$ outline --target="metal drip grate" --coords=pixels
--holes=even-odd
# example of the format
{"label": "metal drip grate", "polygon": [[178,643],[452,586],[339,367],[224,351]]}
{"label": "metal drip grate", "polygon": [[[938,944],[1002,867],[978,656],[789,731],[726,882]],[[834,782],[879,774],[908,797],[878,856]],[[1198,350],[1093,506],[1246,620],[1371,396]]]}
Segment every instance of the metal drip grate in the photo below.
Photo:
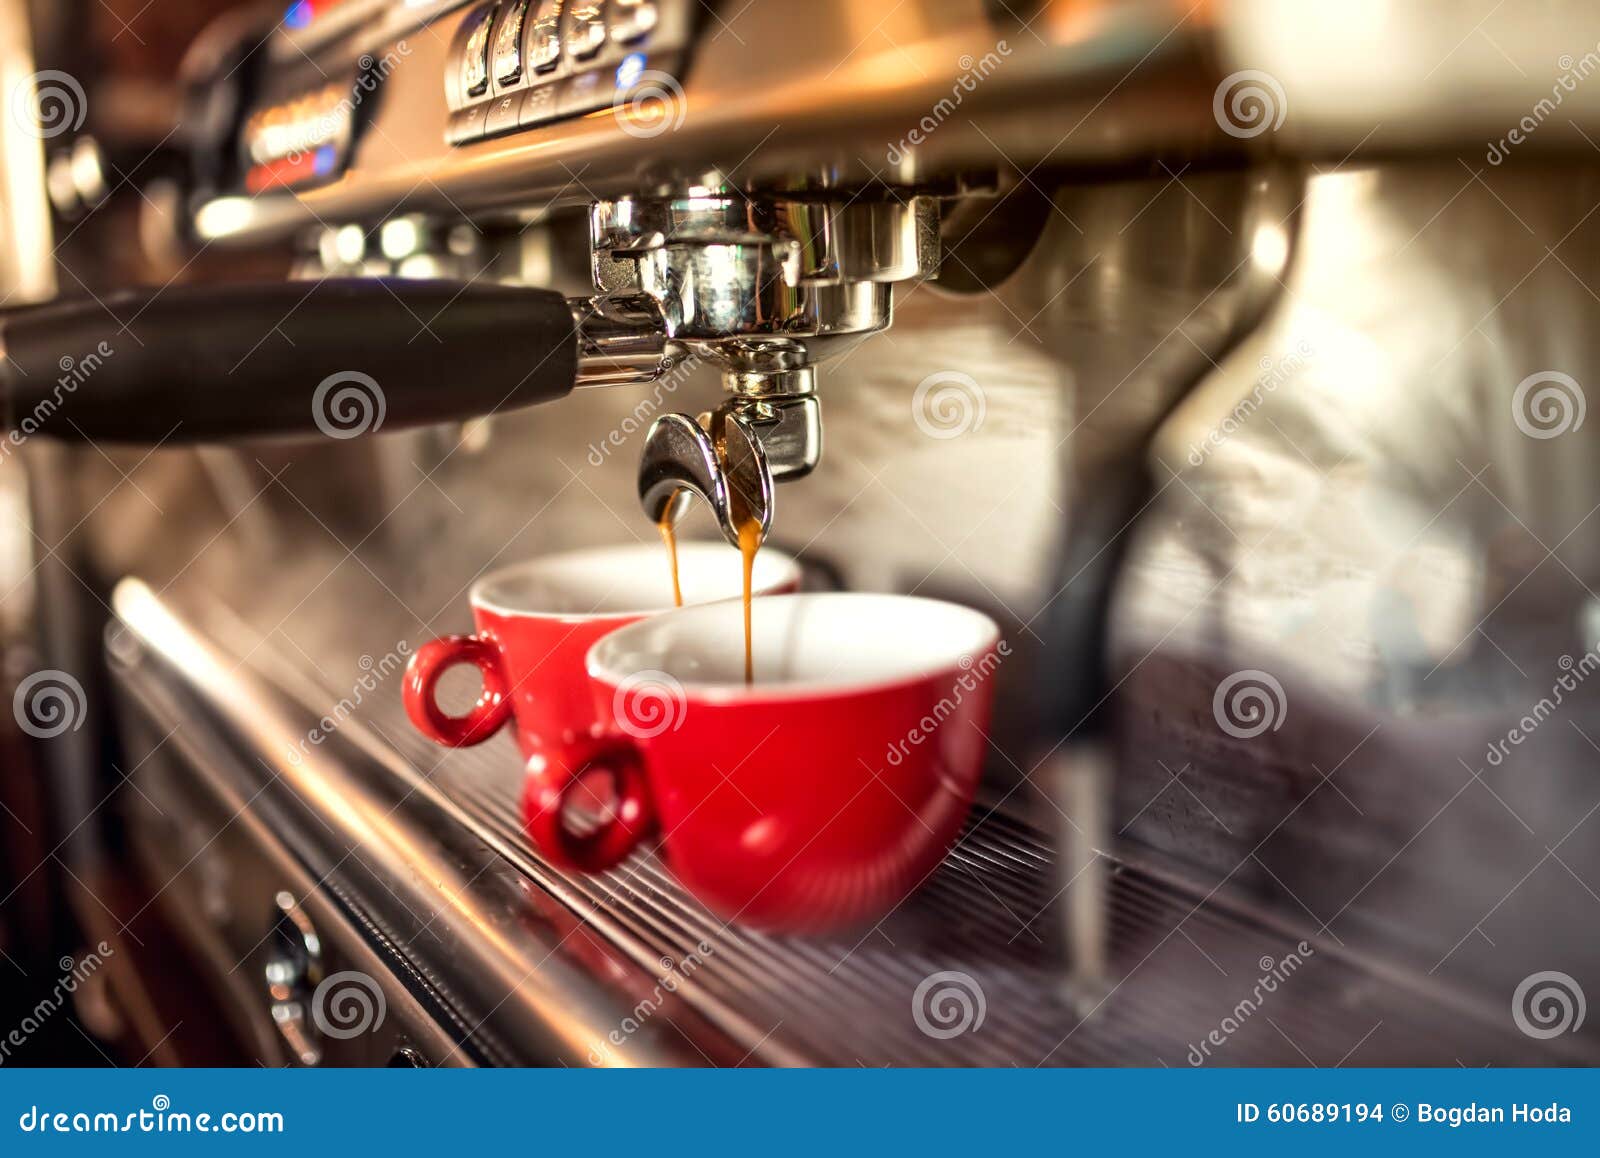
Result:
{"label": "metal drip grate", "polygon": [[[508,736],[474,749],[445,752],[415,734],[397,703],[386,696],[363,707],[365,722],[461,807],[481,833],[595,936],[639,962],[679,962],[709,946],[683,995],[703,1017],[747,1049],[749,1062],[884,1065],[1094,1065],[1279,1064],[1532,1063],[1547,1060],[1511,1025],[1435,990],[1366,966],[1321,943],[1299,954],[1300,935],[1120,861],[1113,864],[1109,899],[1114,978],[1101,994],[1067,1000],[1051,949],[1049,903],[1057,887],[1052,850],[1042,834],[1013,817],[980,809],[951,856],[914,896],[876,927],[842,938],[774,937],[726,926],[678,887],[660,857],[642,852],[606,875],[586,877],[556,873],[528,845],[519,822],[520,759]],[[948,1024],[929,1016],[930,1002],[946,988]],[[964,1018],[973,1024],[946,1037]]]}

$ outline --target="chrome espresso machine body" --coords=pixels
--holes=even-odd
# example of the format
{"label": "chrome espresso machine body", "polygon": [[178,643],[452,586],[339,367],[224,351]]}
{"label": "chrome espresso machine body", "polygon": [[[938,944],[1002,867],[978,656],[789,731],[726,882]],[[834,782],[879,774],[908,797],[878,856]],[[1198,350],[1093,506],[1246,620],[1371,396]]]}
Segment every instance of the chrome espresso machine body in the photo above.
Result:
{"label": "chrome espresso machine body", "polygon": [[[1491,5],[1363,5],[1358,16],[1272,1],[1093,0],[343,2],[293,22],[227,16],[190,52],[180,136],[191,164],[177,207],[190,254],[282,254],[288,336],[302,283],[385,278],[403,315],[392,331],[349,335],[437,372],[436,390],[351,379],[338,408],[291,345],[273,346],[272,370],[306,401],[297,439],[169,438],[28,441],[33,570],[18,587],[45,626],[34,666],[77,675],[89,725],[41,748],[83,928],[116,944],[127,990],[156,965],[132,935],[136,916],[161,913],[249,1059],[271,1064],[1508,1064],[1595,1060],[1600,1028],[1579,1018],[1550,1033],[1540,1000],[1600,994],[1599,704],[1579,676],[1600,665],[1595,427],[1582,423],[1583,386],[1600,379],[1596,157],[1600,91],[1578,87],[1508,154],[1501,141],[1545,94],[1553,61],[1596,46],[1577,9],[1495,16]],[[938,871],[884,921],[841,938],[777,938],[723,924],[686,896],[653,853],[591,879],[554,871],[522,836],[512,741],[444,753],[414,735],[400,707],[400,670],[419,642],[469,625],[465,592],[486,570],[555,549],[653,539],[665,513],[688,535],[736,540],[735,494],[807,569],[807,586],[936,595],[988,611],[1008,637],[983,793],[966,834]],[[555,290],[571,316],[561,400],[527,410],[463,389],[405,282]],[[353,1036],[314,1016],[315,992],[345,973],[364,977],[384,1015]],[[123,903],[106,891],[128,865],[149,889]],[[150,1011],[132,1029],[152,1049],[167,1026]]]}

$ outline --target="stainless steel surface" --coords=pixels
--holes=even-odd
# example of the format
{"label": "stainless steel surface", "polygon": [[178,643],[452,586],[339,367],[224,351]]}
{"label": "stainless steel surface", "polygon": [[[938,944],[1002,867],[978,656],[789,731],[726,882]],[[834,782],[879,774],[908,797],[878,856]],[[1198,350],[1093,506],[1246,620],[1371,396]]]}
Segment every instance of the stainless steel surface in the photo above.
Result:
{"label": "stainless steel surface", "polygon": [[[741,188],[814,189],[884,181],[906,187],[965,168],[1032,167],[1041,162],[1101,166],[1164,153],[1239,150],[1239,141],[1221,132],[1209,110],[1215,74],[1214,8],[1175,0],[1098,1],[1090,6],[1059,0],[1025,30],[990,19],[981,0],[928,0],[881,11],[849,0],[818,0],[803,7],[760,0],[715,18],[706,13],[680,97],[671,96],[671,149],[641,149],[641,135],[657,133],[660,109],[602,108],[591,114],[455,149],[446,144],[447,110],[437,83],[451,67],[451,46],[466,12],[448,14],[427,30],[398,37],[380,30],[352,48],[382,57],[402,38],[409,51],[402,74],[429,78],[429,83],[390,85],[359,144],[351,171],[301,198],[224,198],[225,204],[199,217],[203,239],[243,241],[279,237],[317,220],[378,219],[402,206],[449,214],[509,211],[690,188],[716,172]],[[905,149],[907,135],[937,108],[944,120],[922,145]],[[968,59],[987,77],[965,92]],[[945,115],[960,92],[960,115]]]}
{"label": "stainless steel surface", "polygon": [[862,200],[855,197],[796,199],[747,196],[741,192],[701,189],[679,199],[602,202],[593,207],[591,227],[596,288],[605,293],[637,293],[657,302],[670,337],[700,354],[737,371],[767,372],[810,363],[890,324],[893,284],[930,276],[938,267],[937,206],[928,198]]}
{"label": "stainless steel surface", "polygon": [[303,1065],[319,1065],[322,1056],[313,1010],[317,989],[327,974],[321,934],[292,893],[282,889],[274,898],[276,915],[266,940],[266,962],[261,972],[270,998],[270,1016],[290,1050],[291,1057]]}
{"label": "stainless steel surface", "polygon": [[[679,189],[720,171],[747,188],[941,181],[962,170],[1068,168],[1086,172],[1162,157],[1176,169],[1192,159],[1289,154],[1329,162],[1431,150],[1465,150],[1480,158],[1517,153],[1583,155],[1600,126],[1600,96],[1582,82],[1600,63],[1600,43],[1583,0],[1544,4],[1531,14],[1491,0],[1308,6],[1298,0],[1234,0],[1199,5],[1177,0],[1047,0],[1023,23],[979,0],[928,0],[883,10],[845,0],[814,0],[803,8],[760,0],[707,20],[675,109],[671,155],[646,159],[625,127],[648,127],[610,110],[454,150],[445,146],[445,110],[436,87],[412,85],[378,110],[349,175],[304,197],[240,201],[209,220],[213,238],[278,236],[314,219],[377,219],[402,205],[454,214],[629,195],[665,184]],[[406,67],[444,77],[449,43],[465,13],[450,12],[422,32],[398,10],[356,47],[383,54],[400,38],[413,50]],[[973,83],[973,61],[996,61]]]}
{"label": "stainless steel surface", "polygon": [[656,0],[608,0],[608,30],[612,40],[627,43],[648,32],[655,27],[660,15]]}
{"label": "stainless steel surface", "polygon": [[[579,1056],[609,1025],[614,1006],[601,994],[601,982],[554,954],[560,942],[527,919],[526,885],[495,859],[459,818],[459,806],[437,793],[417,773],[372,763],[337,733],[314,740],[317,719],[283,700],[262,678],[181,619],[149,588],[131,580],[118,586],[111,649],[130,708],[155,726],[149,754],[172,747],[170,760],[149,766],[131,807],[145,814],[145,826],[175,826],[192,817],[191,831],[222,835],[241,825],[264,846],[242,855],[221,848],[204,863],[212,842],[202,837],[189,861],[174,868],[166,849],[166,877],[176,884],[195,868],[194,878],[243,876],[211,911],[231,918],[210,939],[228,980],[254,960],[273,961],[272,939],[285,889],[297,905],[319,899],[337,915],[317,925],[356,924],[364,933],[347,941],[366,948],[369,977],[399,976],[417,990],[430,1015],[411,1020],[437,1026],[434,1065],[476,1060],[542,1062]],[[616,1064],[666,1064],[691,1060],[684,1044],[652,1027],[616,1052]],[[271,1011],[254,970],[247,970],[240,1009]],[[183,798],[192,792],[222,801],[221,817],[200,815]],[[169,901],[182,910],[193,882]],[[281,1033],[281,1022],[273,1019],[268,1037]]]}
{"label": "stainless steel surface", "polygon": [[[734,386],[733,396],[718,408],[730,422],[738,422],[750,432],[751,441],[761,446],[768,473],[774,482],[796,481],[809,475],[821,463],[823,444],[821,401],[816,391],[813,367],[786,371],[771,375],[743,371],[723,379]],[[717,430],[717,421],[714,417],[711,429]]]}
{"label": "stainless steel surface", "polygon": [[581,60],[591,56],[599,50],[605,42],[606,27],[601,0],[574,0],[565,25],[564,48],[571,57]]}
{"label": "stainless steel surface", "polygon": [[741,520],[752,515],[768,533],[773,519],[774,483],[802,479],[818,466],[823,444],[816,361],[889,326],[894,284],[933,275],[939,264],[937,210],[933,199],[791,199],[699,190],[683,198],[599,203],[591,214],[595,282],[600,291],[634,292],[656,303],[673,342],[720,365],[730,398],[701,419],[675,413],[657,419],[646,436],[639,474],[640,503],[651,522],[679,521],[693,495],[707,504],[728,542],[739,545]]}
{"label": "stainless steel surface", "polygon": [[606,298],[573,299],[571,303],[578,346],[578,388],[650,383],[665,375],[683,356],[680,347],[669,341],[658,308],[650,298],[617,296]]}
{"label": "stainless steel surface", "polygon": [[1494,0],[1416,0],[1311,6],[1294,0],[1229,0],[1219,23],[1218,54],[1224,73],[1254,70],[1251,80],[1270,76],[1268,117],[1280,124],[1272,138],[1279,146],[1333,160],[1358,155],[1374,158],[1427,151],[1461,152],[1479,164],[1492,159],[1495,146],[1538,155],[1585,155],[1600,117],[1600,93],[1584,83],[1600,65],[1600,36],[1592,6],[1582,0],[1560,0],[1534,5],[1501,4]]}
{"label": "stainless steel surface", "polygon": [[763,537],[770,533],[775,513],[775,483],[805,478],[820,462],[823,443],[820,402],[815,393],[815,369],[807,365],[775,371],[725,370],[722,379],[733,395],[709,412],[694,418],[683,414],[667,414],[655,420],[646,435],[640,461],[638,489],[643,514],[653,523],[681,521],[694,496],[706,504],[727,542],[739,547],[742,521],[752,517],[760,524]]}
{"label": "stainless steel surface", "polygon": [[[1133,544],[1118,599],[1113,666],[1123,742],[1117,808],[1125,832],[1356,946],[1507,999],[1526,976],[1554,969],[1588,984],[1600,968],[1600,945],[1586,931],[1600,873],[1600,784],[1592,774],[1600,727],[1589,671],[1596,665],[1596,430],[1583,397],[1597,377],[1600,306],[1588,288],[1600,249],[1596,170],[1528,162],[1481,172],[1453,161],[1417,161],[1331,172],[1307,186],[1297,264],[1263,330],[1222,363],[1162,432],[1153,453],[1164,481]],[[1229,700],[1212,701],[1226,680],[1262,694],[1260,720],[1220,723]]]}

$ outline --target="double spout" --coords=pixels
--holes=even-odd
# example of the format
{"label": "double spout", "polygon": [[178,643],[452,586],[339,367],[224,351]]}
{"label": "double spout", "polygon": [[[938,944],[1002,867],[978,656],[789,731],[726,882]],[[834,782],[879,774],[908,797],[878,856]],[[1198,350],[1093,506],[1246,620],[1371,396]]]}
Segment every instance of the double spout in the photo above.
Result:
{"label": "double spout", "polygon": [[724,376],[730,397],[703,415],[667,414],[656,420],[646,436],[638,477],[639,496],[645,515],[654,522],[677,523],[696,495],[707,505],[727,541],[738,546],[741,529],[754,520],[764,538],[771,526],[776,482],[805,476],[818,464],[822,445],[820,413],[813,368],[806,366],[774,373],[728,370]]}

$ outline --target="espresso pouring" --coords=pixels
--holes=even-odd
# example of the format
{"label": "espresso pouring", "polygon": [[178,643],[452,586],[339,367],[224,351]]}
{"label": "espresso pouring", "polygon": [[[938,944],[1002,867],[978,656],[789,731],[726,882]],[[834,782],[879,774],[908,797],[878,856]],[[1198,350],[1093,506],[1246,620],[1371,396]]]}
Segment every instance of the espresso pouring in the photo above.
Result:
{"label": "espresso pouring", "polygon": [[684,603],[682,594],[673,515],[673,509],[678,491],[668,503],[662,514],[658,523],[658,529],[669,554],[674,601],[675,607],[682,607]]}
{"label": "espresso pouring", "polygon": [[[752,609],[753,605],[753,578],[755,562],[763,537],[759,520],[750,515],[739,523],[739,546],[742,558],[745,649],[745,681],[747,685],[753,683]],[[675,606],[684,606],[680,580],[675,529],[670,504],[657,526],[668,552]]]}
{"label": "espresso pouring", "polygon": [[[753,579],[755,562],[764,537],[761,521],[752,509],[748,497],[736,488],[730,487],[729,503],[731,519],[737,531],[739,549],[742,559],[742,586],[745,647],[745,684],[754,683],[753,654]],[[674,521],[675,495],[665,506],[658,522],[658,529],[668,552],[675,606],[683,606]],[[725,416],[715,415],[712,430],[713,442],[718,459],[726,473],[728,462]]]}

